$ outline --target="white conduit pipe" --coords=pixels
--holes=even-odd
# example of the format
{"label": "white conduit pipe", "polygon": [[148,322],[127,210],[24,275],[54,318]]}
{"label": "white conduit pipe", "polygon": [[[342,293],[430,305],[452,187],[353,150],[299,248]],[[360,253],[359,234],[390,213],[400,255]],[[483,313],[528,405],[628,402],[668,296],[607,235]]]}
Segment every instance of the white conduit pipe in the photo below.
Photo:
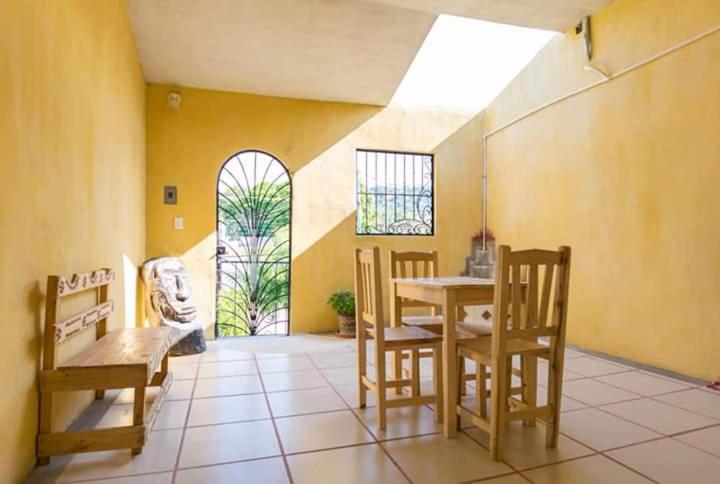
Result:
{"label": "white conduit pipe", "polygon": [[490,137],[523,120],[539,112],[556,104],[576,96],[589,90],[623,76],[637,69],[655,61],[720,31],[720,26],[713,28],[686,40],[655,55],[621,70],[616,73],[607,75],[608,77],[595,82],[547,102],[523,114],[483,135],[482,154],[483,170],[482,168],[483,210],[483,219],[482,223],[483,231],[483,249],[486,250],[487,218],[488,194],[488,165],[489,165],[487,144]]}

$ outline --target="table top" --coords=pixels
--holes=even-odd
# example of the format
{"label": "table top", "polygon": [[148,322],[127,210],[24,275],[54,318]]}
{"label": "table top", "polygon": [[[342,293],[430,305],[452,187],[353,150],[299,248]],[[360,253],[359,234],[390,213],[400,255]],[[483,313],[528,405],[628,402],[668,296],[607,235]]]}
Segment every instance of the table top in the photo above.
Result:
{"label": "table top", "polygon": [[475,287],[494,287],[495,283],[495,279],[478,278],[462,276],[456,276],[454,277],[420,278],[392,278],[391,282],[404,285],[437,288],[452,288]]}

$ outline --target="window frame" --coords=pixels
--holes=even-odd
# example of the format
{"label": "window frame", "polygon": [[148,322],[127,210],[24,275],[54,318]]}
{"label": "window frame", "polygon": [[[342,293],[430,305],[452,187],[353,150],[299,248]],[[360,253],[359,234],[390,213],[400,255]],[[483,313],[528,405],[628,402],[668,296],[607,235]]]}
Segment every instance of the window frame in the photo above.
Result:
{"label": "window frame", "polygon": [[[355,155],[355,235],[358,237],[432,237],[436,235],[436,231],[435,174],[436,167],[435,162],[435,154],[430,152],[417,152],[398,150],[380,149],[355,148]],[[431,192],[430,201],[430,209],[431,213],[430,232],[422,234],[408,233],[391,233],[387,232],[379,233],[363,233],[359,231],[360,203],[359,176],[359,160],[358,156],[359,152],[389,155],[405,155],[429,157],[431,166],[430,175],[430,188]]]}

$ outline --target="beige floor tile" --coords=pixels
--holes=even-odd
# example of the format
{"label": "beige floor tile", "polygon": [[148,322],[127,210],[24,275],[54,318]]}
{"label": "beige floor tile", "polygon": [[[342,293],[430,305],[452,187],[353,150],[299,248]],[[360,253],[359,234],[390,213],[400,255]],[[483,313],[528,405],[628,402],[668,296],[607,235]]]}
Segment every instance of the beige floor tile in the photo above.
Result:
{"label": "beige floor tile", "polygon": [[[545,446],[545,426],[539,423],[534,427],[526,427],[520,422],[514,422],[507,429],[503,446],[503,460],[518,470],[522,470],[547,464],[559,462],[593,454],[594,451],[564,436],[560,436],[557,448],[552,449]],[[489,447],[489,434],[477,428],[464,431],[477,441],[482,443],[485,447]]]}
{"label": "beige floor tile", "polygon": [[257,368],[254,360],[238,360],[240,361],[214,362],[203,363],[200,367],[198,378],[211,378],[235,376],[250,375],[257,374]]}
{"label": "beige floor tile", "polygon": [[673,439],[665,439],[629,447],[610,452],[610,456],[649,477],[666,484],[684,484],[688,483],[699,484],[717,484],[720,480],[720,459],[703,452]]}
{"label": "beige floor tile", "polygon": [[700,428],[720,423],[720,422],[682,409],[649,399],[642,399],[633,401],[614,404],[601,407],[606,411],[627,419],[644,426],[665,434],[672,434]]}
{"label": "beige floor tile", "polygon": [[193,401],[188,422],[188,426],[210,425],[224,423],[237,422],[270,418],[270,414],[267,405],[264,394],[245,395],[213,398],[194,399]]}
{"label": "beige floor tile", "polygon": [[[335,388],[347,404],[352,408],[359,408],[359,393],[358,386],[355,382],[350,384],[336,385]],[[373,392],[367,392],[366,403],[366,407],[374,407],[377,403]]]}
{"label": "beige floor tile", "polygon": [[601,455],[597,455],[568,462],[562,463],[524,472],[523,474],[536,484],[647,484],[651,481]]}
{"label": "beige floor tile", "polygon": [[82,481],[82,484],[170,484],[172,481],[172,472],[166,473],[159,473],[125,477],[86,481]]}
{"label": "beige floor tile", "polygon": [[343,446],[373,442],[373,438],[350,410],[342,411],[280,418],[275,421],[285,453],[293,453],[333,448]]}
{"label": "beige floor tile", "polygon": [[262,359],[275,358],[284,358],[295,355],[304,354],[300,351],[287,352],[283,351],[262,351],[260,352],[255,352],[255,356],[258,360]]}
{"label": "beige floor tile", "polygon": [[565,351],[565,360],[584,357],[588,355],[584,353],[570,348],[566,348]]}
{"label": "beige floor tile", "polygon": [[259,376],[255,375],[240,376],[217,378],[198,379],[195,386],[194,398],[200,398],[260,393],[263,391]]}
{"label": "beige floor tile", "polygon": [[652,396],[689,388],[689,385],[663,378],[654,376],[638,371],[627,372],[602,376],[595,378],[599,381],[645,396]]}
{"label": "beige floor tile", "polygon": [[261,460],[219,465],[178,471],[174,484],[220,484],[236,482],[240,483],[285,484],[289,482],[282,458],[270,458]]}
{"label": "beige floor tile", "polygon": [[[539,360],[538,363],[537,380],[539,384],[547,386],[548,378],[548,366],[547,362],[543,360]],[[567,381],[581,379],[586,377],[578,373],[572,371],[564,367],[563,372],[563,381]]]}
{"label": "beige floor tile", "polygon": [[[584,403],[580,402],[569,397],[565,395],[562,395],[561,404],[561,412],[571,411],[588,407]],[[542,406],[547,403],[547,399],[548,391],[546,387],[540,386],[539,385],[538,390],[537,399],[538,405]]]}
{"label": "beige floor tile", "polygon": [[192,364],[196,364],[200,362],[203,356],[203,353],[199,353],[197,354],[173,357],[175,356],[169,357],[169,367],[172,369],[175,365]]}
{"label": "beige floor tile", "polygon": [[[253,353],[248,351],[237,349],[229,345],[216,344],[208,347],[207,351],[203,355],[201,361],[202,363],[222,361],[245,360],[249,360],[253,358]],[[224,340],[220,343],[226,343]]]}
{"label": "beige floor tile", "polygon": [[268,396],[273,415],[278,417],[305,414],[345,409],[349,406],[341,399],[332,387],[324,387],[326,388],[311,389],[269,393]]}
{"label": "beige floor tile", "polygon": [[357,367],[358,357],[356,352],[331,352],[329,353],[310,353],[308,356],[318,368]]}
{"label": "beige floor tile", "polygon": [[435,416],[434,412],[423,406],[392,408],[387,410],[387,423],[385,431],[380,431],[377,426],[377,411],[376,407],[370,407],[363,409],[354,409],[355,413],[360,417],[376,438],[382,440],[436,433],[442,431],[442,424],[435,422]]}
{"label": "beige floor tile", "polygon": [[54,457],[49,465],[36,468],[28,482],[33,483],[57,483],[80,480],[85,480],[169,471],[173,469],[179,448],[182,430],[177,429],[151,432],[149,439],[140,455],[132,456],[128,449],[78,454],[66,456]]}
{"label": "beige floor tile", "polygon": [[[181,400],[179,401],[164,401],[156,420],[153,429],[155,430],[159,430],[175,428],[182,428],[185,424],[190,400]],[[128,421],[131,422],[131,417]]]}
{"label": "beige floor tile", "polygon": [[618,388],[590,379],[583,379],[564,382],[562,390],[563,394],[583,403],[588,405],[595,406],[640,398],[640,396]]}
{"label": "beige floor tile", "polygon": [[307,356],[301,354],[274,358],[257,359],[258,367],[262,373],[272,373],[285,372],[311,369],[315,367]]}
{"label": "beige floor tile", "polygon": [[381,448],[376,444],[372,444],[289,456],[288,463],[295,484],[395,484],[408,483],[399,470]]}
{"label": "beige floor tile", "polygon": [[191,380],[195,379],[197,372],[198,364],[177,364],[170,367],[170,371],[172,374],[174,380]]}
{"label": "beige floor tile", "polygon": [[[177,380],[172,382],[166,398],[168,400],[187,400],[192,397],[194,384],[194,380]],[[132,403],[132,390],[128,389],[128,391],[123,394],[131,398],[126,403]]]}
{"label": "beige floor tile", "polygon": [[357,385],[358,379],[358,371],[357,367],[342,367],[338,368],[326,368],[320,370],[330,383],[335,386],[342,385]]}
{"label": "beige floor tile", "polygon": [[415,484],[427,483],[431,484],[454,483],[495,476],[514,472],[506,464],[492,461],[487,451],[467,436],[463,434],[458,434],[457,438],[449,439],[441,434],[388,441],[383,444],[393,458]]}
{"label": "beige floor tile", "polygon": [[505,476],[481,481],[484,484],[528,484],[528,481],[526,480],[518,474],[513,474]]}
{"label": "beige floor tile", "polygon": [[280,450],[271,420],[258,421],[188,428],[186,430],[180,462],[180,468],[226,463],[234,461],[281,455]]}
{"label": "beige floor tile", "polygon": [[720,392],[707,391],[696,389],[656,397],[655,399],[674,405],[681,407],[685,409],[702,415],[720,420]]}
{"label": "beige floor tile", "polygon": [[663,435],[596,409],[589,408],[562,414],[560,425],[561,432],[585,445],[600,451],[617,447],[641,442],[660,437]]}
{"label": "beige floor tile", "polygon": [[303,389],[323,387],[329,386],[318,370],[312,369],[307,370],[301,370],[289,372],[264,374],[262,378],[267,392],[285,391]]}
{"label": "beige floor tile", "polygon": [[713,454],[720,457],[720,426],[710,428],[696,431],[680,435],[674,438],[694,447]]}
{"label": "beige floor tile", "polygon": [[622,364],[612,363],[607,361],[585,356],[587,357],[583,357],[568,359],[565,363],[564,368],[574,373],[588,377],[592,377],[622,372],[633,369]]}

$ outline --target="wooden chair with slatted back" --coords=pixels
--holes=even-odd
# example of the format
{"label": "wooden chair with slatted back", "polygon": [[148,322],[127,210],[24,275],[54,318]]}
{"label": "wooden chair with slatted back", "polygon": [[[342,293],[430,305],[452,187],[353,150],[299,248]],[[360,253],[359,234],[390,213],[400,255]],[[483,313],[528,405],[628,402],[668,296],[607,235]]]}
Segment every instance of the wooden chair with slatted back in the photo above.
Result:
{"label": "wooden chair with slatted back", "polygon": [[[357,333],[359,384],[359,400],[361,409],[365,407],[367,390],[374,392],[377,402],[377,417],[379,429],[384,430],[386,426],[386,413],[388,408],[427,404],[432,403],[436,404],[436,421],[442,421],[443,396],[441,374],[442,358],[441,354],[442,336],[418,327],[404,327],[390,328],[386,327],[383,310],[383,301],[379,247],[364,250],[356,249],[355,258],[356,328]],[[387,376],[385,356],[387,352],[406,350],[433,350],[433,369],[434,395],[420,395],[419,373],[414,373],[410,379],[400,378],[389,380]],[[367,374],[367,340],[374,340],[374,363],[376,376],[374,382]],[[404,388],[411,387],[411,395],[407,397],[388,399],[386,389],[391,388]]]}
{"label": "wooden chair with slatted back", "polygon": [[[493,332],[491,337],[461,340],[457,342],[458,357],[470,359],[483,368],[491,368],[491,409],[489,418],[475,409],[458,406],[458,413],[469,415],[473,423],[489,433],[491,455],[494,460],[500,460],[503,434],[510,421],[523,420],[527,425],[537,418],[544,420],[546,427],[546,446],[556,448],[558,438],[571,254],[570,247],[560,247],[558,251],[538,250],[511,251],[510,246],[500,246],[498,250],[494,308]],[[536,375],[526,375],[521,398],[517,398],[511,393],[512,357],[518,355],[526,362],[536,363],[538,357],[548,361],[547,405],[537,406],[535,393],[537,388]],[[527,267],[527,282],[521,276],[523,265]],[[549,344],[545,345],[538,342],[541,337],[549,338]],[[478,385],[478,401],[485,389]]]}

